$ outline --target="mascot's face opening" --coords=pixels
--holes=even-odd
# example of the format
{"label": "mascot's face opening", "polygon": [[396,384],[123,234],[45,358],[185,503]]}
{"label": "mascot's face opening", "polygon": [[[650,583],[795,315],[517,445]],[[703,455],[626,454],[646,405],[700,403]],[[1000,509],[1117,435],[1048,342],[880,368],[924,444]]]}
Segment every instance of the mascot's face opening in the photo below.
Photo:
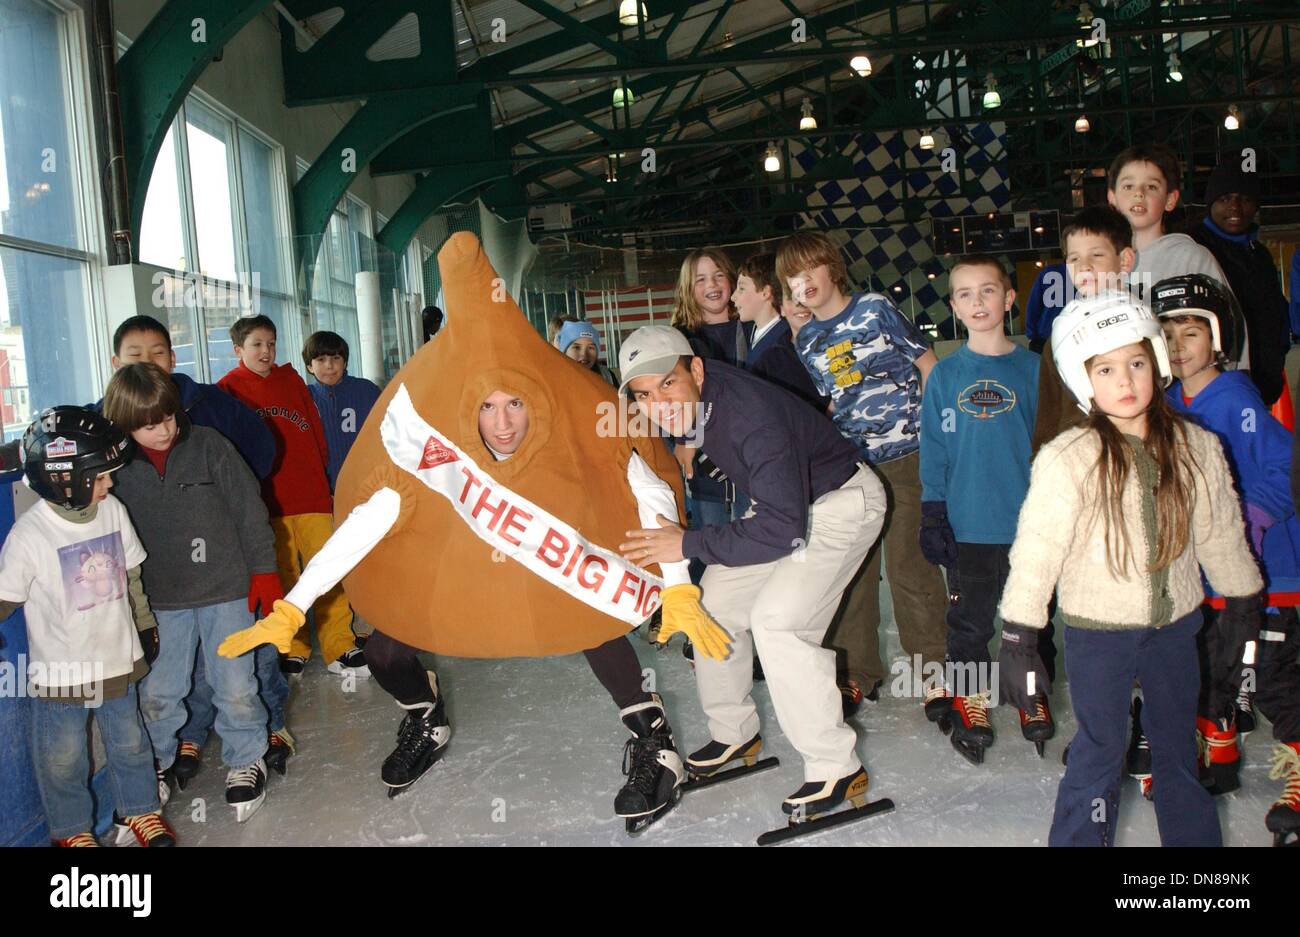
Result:
{"label": "mascot's face opening", "polygon": [[514,454],[522,444],[529,430],[529,417],[527,407],[522,399],[498,390],[488,395],[480,407],[478,421],[480,435],[485,445],[499,453],[506,455]]}

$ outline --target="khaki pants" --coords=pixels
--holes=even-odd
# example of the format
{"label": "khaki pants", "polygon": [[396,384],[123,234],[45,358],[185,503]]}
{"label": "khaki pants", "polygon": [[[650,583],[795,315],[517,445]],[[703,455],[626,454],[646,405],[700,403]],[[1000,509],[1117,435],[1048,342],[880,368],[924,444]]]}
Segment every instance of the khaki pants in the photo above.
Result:
{"label": "khaki pants", "polygon": [[861,767],[855,752],[857,734],[843,722],[841,698],[836,685],[835,654],[821,643],[846,586],[877,537],[884,521],[885,499],[881,481],[867,468],[861,468],[845,485],[820,497],[811,507],[807,547],[777,561],[737,567],[708,565],[701,583],[704,607],[734,636],[733,654],[723,662],[696,656],[697,686],[712,738],[730,745],[746,741],[759,731],[759,718],[752,697],[752,662],[755,644],[762,660],[768,688],[780,726],[805,762],[805,781],[823,781],[841,778]]}
{"label": "khaki pants", "polygon": [[889,506],[883,536],[858,571],[829,630],[826,644],[840,655],[840,671],[857,680],[865,692],[877,681],[885,682],[888,674],[880,656],[880,570],[883,551],[900,641],[909,658],[919,654],[923,664],[934,662],[942,666],[946,655],[946,616],[948,605],[948,593],[940,570],[926,561],[919,549],[921,486],[919,475],[919,453],[915,453],[874,467],[885,485]]}
{"label": "khaki pants", "polygon": [[[272,518],[270,522],[274,534],[277,559],[282,584],[287,591],[298,579],[302,570],[333,533],[332,515],[323,513],[311,513]],[[351,628],[352,612],[340,583],[316,600],[312,607],[318,640],[326,663],[332,663],[356,644]],[[309,658],[311,653],[310,635],[306,623],[295,635],[291,643],[290,655]]]}

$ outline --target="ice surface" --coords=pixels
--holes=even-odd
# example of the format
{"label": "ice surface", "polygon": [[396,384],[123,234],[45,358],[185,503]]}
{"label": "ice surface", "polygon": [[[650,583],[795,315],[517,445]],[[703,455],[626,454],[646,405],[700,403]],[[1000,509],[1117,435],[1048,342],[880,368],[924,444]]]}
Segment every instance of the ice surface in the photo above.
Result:
{"label": "ice surface", "polygon": [[[165,809],[182,845],[566,845],[659,846],[752,845],[759,833],[784,823],[779,802],[803,782],[800,762],[778,727],[763,683],[756,686],[767,753],[780,756],[780,768],[693,793],[639,838],[629,838],[613,812],[626,733],[611,702],[580,655],[539,660],[441,660],[439,670],[454,734],[445,757],[406,793],[390,800],[378,774],[383,758],[392,750],[402,711],[372,680],[357,680],[351,692],[314,657],[292,694],[288,723],[299,744],[285,778],[272,774],[264,807],[242,827],[224,801],[224,772],[215,733],[204,750],[202,771]],[[896,811],[806,838],[806,845],[1045,845],[1058,781],[1062,775],[1061,750],[1075,730],[1064,680],[1054,693],[1058,732],[1042,761],[1020,734],[1016,714],[1005,707],[992,715],[998,738],[982,767],[970,766],[924,716],[919,699],[882,697],[855,716],[860,756],[871,775],[872,797],[890,797]],[[1269,845],[1263,818],[1281,786],[1267,777],[1271,730],[1263,720],[1246,744],[1241,790],[1216,799],[1228,845]],[[676,641],[664,652],[632,637],[643,667],[652,670],[684,755],[708,740],[690,669]],[[1117,844],[1158,845],[1154,811],[1131,780],[1124,781]],[[901,657],[892,632],[886,650]]]}

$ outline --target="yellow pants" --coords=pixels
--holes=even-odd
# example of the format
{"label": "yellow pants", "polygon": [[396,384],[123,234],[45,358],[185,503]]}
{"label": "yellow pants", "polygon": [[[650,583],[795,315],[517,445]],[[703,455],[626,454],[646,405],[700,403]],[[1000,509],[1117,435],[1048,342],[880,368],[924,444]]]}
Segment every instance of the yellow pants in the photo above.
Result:
{"label": "yellow pants", "polygon": [[[287,592],[299,578],[302,570],[333,533],[332,515],[324,513],[311,513],[272,518],[270,522],[275,536],[276,555],[282,584]],[[340,583],[316,600],[312,607],[315,628],[323,657],[328,665],[356,645],[351,626],[353,615]],[[293,638],[290,655],[308,659],[311,653],[310,635],[306,623]]]}

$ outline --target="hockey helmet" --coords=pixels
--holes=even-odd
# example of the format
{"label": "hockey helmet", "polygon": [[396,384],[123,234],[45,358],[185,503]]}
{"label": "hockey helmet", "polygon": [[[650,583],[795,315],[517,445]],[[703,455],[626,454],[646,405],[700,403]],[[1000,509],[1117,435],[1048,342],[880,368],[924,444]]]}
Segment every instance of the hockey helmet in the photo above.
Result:
{"label": "hockey helmet", "polygon": [[45,409],[28,428],[23,438],[24,468],[29,485],[42,498],[72,509],[84,509],[92,503],[95,481],[99,475],[116,470],[127,462],[133,449],[133,441],[124,432],[102,415],[85,408],[70,405]]}
{"label": "hockey helmet", "polygon": [[1120,291],[1106,291],[1092,297],[1076,299],[1067,305],[1053,324],[1051,345],[1054,359],[1061,378],[1075,398],[1080,409],[1086,414],[1090,412],[1093,392],[1085,363],[1093,357],[1127,345],[1149,340],[1154,351],[1161,388],[1168,386],[1172,379],[1167,347],[1160,322],[1147,305]]}
{"label": "hockey helmet", "polygon": [[1153,287],[1151,297],[1152,311],[1161,319],[1182,316],[1193,316],[1206,319],[1209,324],[1214,351],[1222,356],[1220,363],[1235,363],[1240,360],[1243,345],[1244,325],[1243,317],[1231,292],[1213,278],[1204,274],[1193,274],[1163,279]]}

